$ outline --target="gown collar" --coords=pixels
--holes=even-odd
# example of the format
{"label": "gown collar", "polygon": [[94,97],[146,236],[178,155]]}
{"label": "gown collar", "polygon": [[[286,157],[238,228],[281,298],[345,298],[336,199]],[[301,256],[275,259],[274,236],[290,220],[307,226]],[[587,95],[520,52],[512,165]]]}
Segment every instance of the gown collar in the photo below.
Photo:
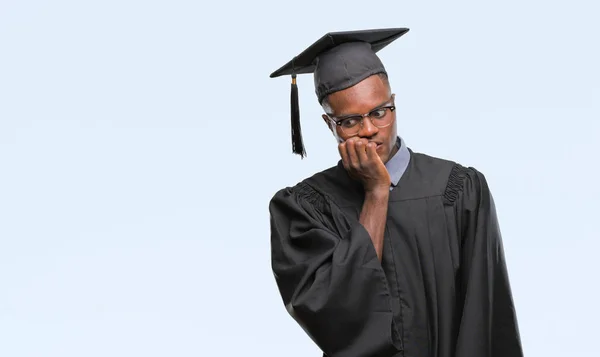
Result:
{"label": "gown collar", "polygon": [[396,145],[399,146],[399,149],[385,165],[390,175],[391,181],[391,188],[396,187],[406,170],[409,164],[410,160],[410,153],[404,141],[401,137],[397,137]]}

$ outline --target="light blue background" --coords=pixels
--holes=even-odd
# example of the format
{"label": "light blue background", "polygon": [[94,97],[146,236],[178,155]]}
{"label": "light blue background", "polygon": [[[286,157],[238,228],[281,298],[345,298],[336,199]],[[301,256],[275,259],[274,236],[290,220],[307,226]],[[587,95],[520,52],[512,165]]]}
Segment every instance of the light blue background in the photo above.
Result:
{"label": "light blue background", "polygon": [[268,75],[328,31],[384,27],[410,27],[412,32],[381,52],[397,97],[399,131],[412,149],[477,167],[488,179],[497,203],[526,356],[591,356],[597,353],[600,314],[598,284],[599,216],[600,91],[598,6],[592,1],[350,1],[237,1],[203,3],[199,1],[0,1],[0,356],[113,356],[319,356],[318,350],[285,312],[270,269],[268,203],[274,192],[338,161],[335,142],[320,118],[310,75],[299,78],[304,136],[309,158],[302,160],[291,154],[289,131],[289,78],[269,79]]}

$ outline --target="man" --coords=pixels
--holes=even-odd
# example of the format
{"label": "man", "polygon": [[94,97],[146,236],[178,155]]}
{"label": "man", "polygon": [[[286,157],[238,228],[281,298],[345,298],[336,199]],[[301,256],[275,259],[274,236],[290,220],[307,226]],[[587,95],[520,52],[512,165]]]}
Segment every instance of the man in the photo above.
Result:
{"label": "man", "polygon": [[513,301],[493,199],[483,174],[456,163],[414,152],[397,135],[395,102],[385,68],[375,53],[405,33],[409,29],[383,29],[377,30],[329,33],[271,76],[292,75],[292,121],[294,152],[304,155],[298,119],[296,74],[314,72],[316,95],[325,112],[323,119],[339,143],[340,160],[337,165],[276,193],[270,202],[272,265],[278,287],[288,312],[328,357],[489,357],[517,357],[523,355]]}

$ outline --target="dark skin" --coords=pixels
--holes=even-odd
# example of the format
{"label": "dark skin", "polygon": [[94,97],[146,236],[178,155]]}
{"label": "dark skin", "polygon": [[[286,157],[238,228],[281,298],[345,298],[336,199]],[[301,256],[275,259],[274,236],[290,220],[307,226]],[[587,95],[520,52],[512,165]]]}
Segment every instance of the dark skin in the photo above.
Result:
{"label": "dark skin", "polygon": [[[328,115],[323,115],[323,119],[339,142],[338,148],[344,167],[352,177],[361,182],[365,191],[365,198],[359,220],[370,236],[380,262],[382,257],[384,236],[391,180],[385,164],[397,151],[396,145],[397,132],[395,119],[390,126],[383,128],[376,127],[369,119],[365,118],[359,131],[356,136],[348,136],[336,125],[331,120]],[[351,87],[329,95],[327,99],[326,112],[337,117],[353,114],[360,114],[367,113],[380,106],[391,103],[391,92],[388,82],[376,74]],[[394,111],[386,115],[395,115]]]}

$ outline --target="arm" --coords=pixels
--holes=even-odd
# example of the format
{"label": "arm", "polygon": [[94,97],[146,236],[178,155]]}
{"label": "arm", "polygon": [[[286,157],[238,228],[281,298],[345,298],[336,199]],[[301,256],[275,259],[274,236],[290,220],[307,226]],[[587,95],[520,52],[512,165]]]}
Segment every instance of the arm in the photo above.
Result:
{"label": "arm", "polygon": [[272,267],[281,296],[289,313],[319,347],[325,353],[330,357],[392,356],[399,351],[400,344],[394,323],[386,277],[379,262],[368,231],[359,222],[349,223],[336,206],[317,194],[307,185],[279,191],[270,203]]}
{"label": "arm", "polygon": [[365,194],[365,199],[360,216],[360,222],[365,228],[369,234],[376,252],[379,261],[381,261],[382,257],[384,238],[384,233],[386,224],[387,216],[389,193],[390,193],[389,188],[383,186],[383,189],[371,191],[367,191]]}
{"label": "arm", "polygon": [[376,252],[378,260],[381,261],[382,257],[384,234],[387,217],[388,202],[391,179],[387,170],[384,164],[376,151],[376,144],[367,142],[369,140],[353,137],[339,144],[338,148],[341,156],[343,165],[349,175],[362,183],[365,191],[365,200],[361,212],[359,221],[365,227],[369,234]]}
{"label": "arm", "polygon": [[462,234],[461,267],[459,290],[463,310],[457,344],[456,357],[522,357],[523,355],[518,326],[504,253],[501,235],[493,199],[484,176],[473,169],[465,171],[465,179],[458,217],[462,217]]}

